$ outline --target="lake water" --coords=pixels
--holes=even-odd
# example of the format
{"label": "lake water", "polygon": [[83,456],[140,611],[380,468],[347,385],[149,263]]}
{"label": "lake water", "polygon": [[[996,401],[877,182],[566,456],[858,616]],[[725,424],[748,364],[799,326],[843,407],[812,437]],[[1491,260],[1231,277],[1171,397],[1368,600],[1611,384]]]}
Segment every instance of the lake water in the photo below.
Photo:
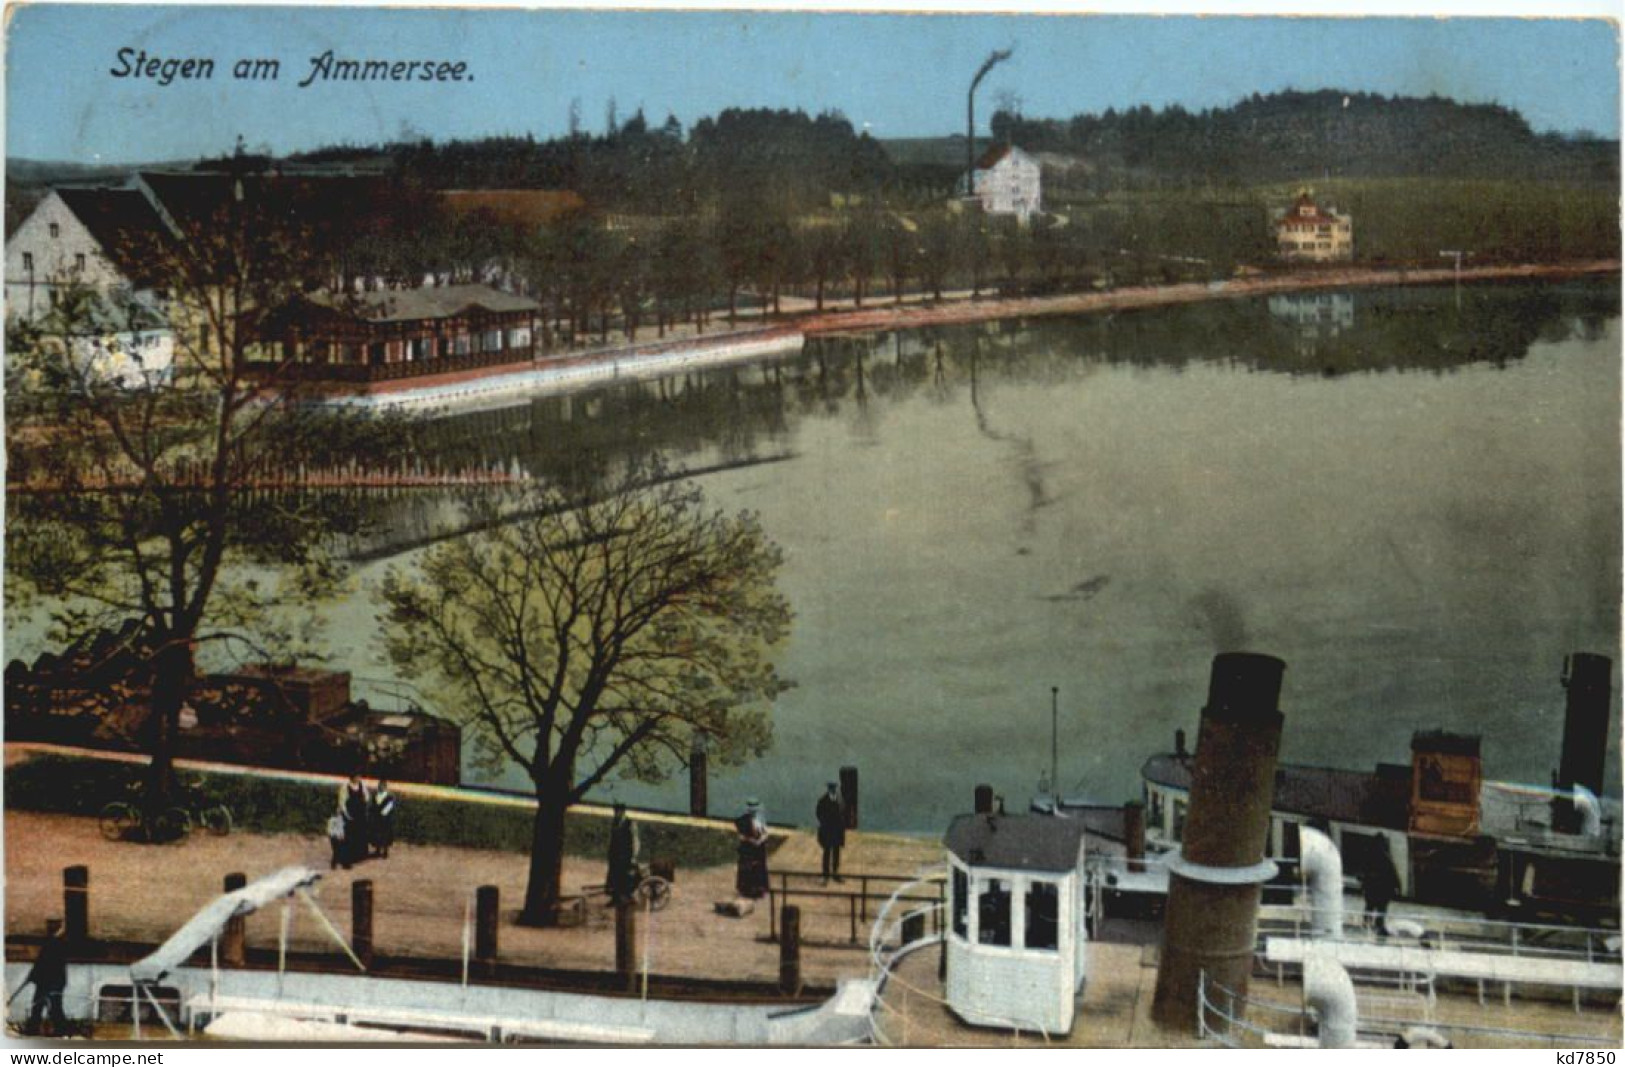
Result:
{"label": "lake water", "polygon": [[[714,504],[756,510],[788,556],[781,581],[797,615],[781,671],[798,684],[776,706],[773,753],[712,780],[712,810],[728,811],[757,794],[774,820],[807,823],[822,785],[845,763],[860,767],[864,826],[938,832],[983,781],[1022,808],[1049,766],[1051,686],[1059,688],[1060,780],[1064,792],[1115,804],[1138,794],[1138,767],[1184,728],[1193,738],[1213,653],[1239,648],[1285,659],[1283,759],[1345,768],[1406,761],[1412,731],[1436,727],[1482,734],[1487,776],[1543,783],[1558,762],[1564,693],[1558,681],[1565,653],[1617,649],[1620,623],[1620,324],[1616,282],[1352,292],[816,341],[796,358],[595,390],[441,421],[428,434],[442,460],[494,463],[551,477],[594,455],[652,448],[695,470]],[[368,641],[375,609],[363,594],[330,610],[340,663],[366,677],[384,674]],[[437,529],[443,507],[397,504],[379,553]],[[631,802],[684,807],[685,781],[660,788],[618,783],[614,794]],[[409,553],[362,565],[363,588]],[[1619,790],[1617,739],[1610,748],[1609,791]]]}

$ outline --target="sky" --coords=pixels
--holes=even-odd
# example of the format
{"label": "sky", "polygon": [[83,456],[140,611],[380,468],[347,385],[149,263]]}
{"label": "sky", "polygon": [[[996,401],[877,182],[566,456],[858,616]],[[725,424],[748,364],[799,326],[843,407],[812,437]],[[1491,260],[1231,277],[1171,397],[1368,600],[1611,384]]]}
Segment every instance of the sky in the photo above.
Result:
{"label": "sky", "polygon": [[[365,144],[423,135],[439,139],[497,134],[557,135],[567,131],[572,100],[587,131],[602,131],[611,98],[622,120],[641,106],[653,124],[674,113],[685,125],[730,106],[837,110],[878,137],[934,136],[963,131],[965,91],[978,65],[995,48],[1013,48],[1013,55],[984,81],[977,97],[980,133],[998,103],[1015,101],[1028,117],[1057,117],[1140,104],[1219,107],[1251,93],[1327,87],[1500,103],[1520,110],[1536,129],[1620,135],[1620,82],[1618,25],[1601,19],[1215,17],[1127,15],[833,14],[801,11],[495,10],[44,4],[10,8],[6,39],[6,147],[9,158],[143,163],[227,152],[241,135],[248,147],[282,153],[331,144]],[[314,58],[331,49],[335,58],[466,63],[465,81],[364,84],[319,80],[301,89]],[[210,79],[124,77],[140,52],[163,59],[213,58]],[[277,80],[234,79],[238,59],[277,59]]]}

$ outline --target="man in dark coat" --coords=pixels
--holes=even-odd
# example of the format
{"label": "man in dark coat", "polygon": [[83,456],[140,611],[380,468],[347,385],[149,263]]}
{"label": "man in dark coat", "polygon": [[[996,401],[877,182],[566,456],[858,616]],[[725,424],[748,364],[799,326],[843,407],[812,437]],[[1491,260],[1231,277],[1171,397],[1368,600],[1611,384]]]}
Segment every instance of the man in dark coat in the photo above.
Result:
{"label": "man in dark coat", "polygon": [[822,872],[824,884],[828,884],[832,877],[837,882],[843,881],[840,875],[840,854],[845,842],[846,819],[844,807],[836,783],[829,782],[825,794],[817,801],[816,814],[818,828],[817,835],[822,851]]}
{"label": "man in dark coat", "polygon": [[1386,924],[1388,908],[1399,889],[1399,877],[1391,857],[1386,837],[1378,835],[1372,847],[1368,867],[1361,879],[1361,888],[1367,910],[1373,917],[1374,926],[1379,937],[1385,938],[1387,934]]}
{"label": "man in dark coat", "polygon": [[25,981],[34,985],[34,994],[27,1026],[29,1033],[38,1033],[43,1016],[49,1011],[53,1035],[60,1036],[67,1032],[68,1025],[63,1006],[63,995],[67,980],[67,948],[60,920],[52,919],[46,923],[46,938]]}
{"label": "man in dark coat", "polygon": [[641,871],[637,861],[638,842],[635,824],[629,818],[624,804],[617,801],[614,806],[609,842],[606,884],[611,899],[616,903],[631,901],[641,880]]}

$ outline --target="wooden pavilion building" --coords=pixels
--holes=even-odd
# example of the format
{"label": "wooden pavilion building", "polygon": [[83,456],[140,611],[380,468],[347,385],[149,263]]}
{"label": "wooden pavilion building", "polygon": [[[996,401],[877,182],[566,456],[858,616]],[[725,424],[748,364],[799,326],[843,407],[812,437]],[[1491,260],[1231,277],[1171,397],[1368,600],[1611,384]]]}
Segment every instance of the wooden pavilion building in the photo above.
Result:
{"label": "wooden pavilion building", "polygon": [[527,362],[535,358],[541,308],[535,301],[479,283],[350,293],[323,291],[304,295],[287,306],[273,324],[272,333],[280,347],[281,361],[257,363],[256,367],[313,381],[372,382]]}

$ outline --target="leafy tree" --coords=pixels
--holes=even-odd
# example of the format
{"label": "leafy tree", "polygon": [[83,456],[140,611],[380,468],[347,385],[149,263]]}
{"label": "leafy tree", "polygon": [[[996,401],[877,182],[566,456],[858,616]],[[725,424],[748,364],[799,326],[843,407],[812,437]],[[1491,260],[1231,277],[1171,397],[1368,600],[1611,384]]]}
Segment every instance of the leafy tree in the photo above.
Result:
{"label": "leafy tree", "polygon": [[568,809],[613,775],[658,782],[686,761],[696,739],[704,738],[713,756],[728,765],[765,752],[770,742],[769,708],[786,686],[772,661],[788,633],[791,609],[773,584],[783,557],[751,513],[729,516],[707,507],[697,486],[637,465],[599,489],[535,489],[511,519],[476,535],[433,546],[413,571],[391,569],[383,585],[384,623],[390,659],[469,726],[487,761],[512,761],[530,776],[538,804],[522,922],[552,925],[560,893],[564,820]]}
{"label": "leafy tree", "polygon": [[840,277],[843,271],[844,233],[833,224],[826,224],[820,221],[809,227],[805,235],[805,253],[806,275],[815,284],[815,309],[823,312],[827,286],[829,282]]}
{"label": "leafy tree", "polygon": [[941,301],[946,280],[957,272],[961,265],[961,244],[955,236],[956,220],[945,211],[939,209],[926,215],[921,222],[919,269],[921,283],[937,300]]}

